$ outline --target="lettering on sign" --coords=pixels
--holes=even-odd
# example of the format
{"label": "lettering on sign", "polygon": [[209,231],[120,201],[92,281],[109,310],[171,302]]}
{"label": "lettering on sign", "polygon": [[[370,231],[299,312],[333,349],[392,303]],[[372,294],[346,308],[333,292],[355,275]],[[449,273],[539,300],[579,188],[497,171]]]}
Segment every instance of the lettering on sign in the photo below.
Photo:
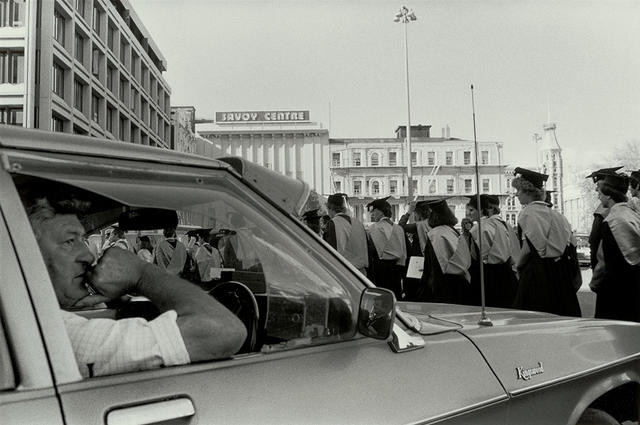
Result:
{"label": "lettering on sign", "polygon": [[541,362],[538,362],[538,365],[536,367],[528,368],[520,367],[516,367],[516,374],[518,380],[522,380],[529,381],[532,377],[536,375],[543,374],[544,370]]}
{"label": "lettering on sign", "polygon": [[263,122],[305,122],[309,121],[309,111],[247,111],[245,112],[216,112],[216,122],[221,123],[240,123]]}

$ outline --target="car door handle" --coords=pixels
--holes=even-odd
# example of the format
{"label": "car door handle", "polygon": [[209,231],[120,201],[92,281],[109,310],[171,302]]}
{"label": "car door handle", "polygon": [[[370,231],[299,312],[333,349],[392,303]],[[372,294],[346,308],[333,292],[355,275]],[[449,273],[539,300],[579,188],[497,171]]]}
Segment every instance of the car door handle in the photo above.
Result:
{"label": "car door handle", "polygon": [[107,425],[120,425],[151,424],[176,419],[189,417],[195,415],[195,409],[191,400],[187,398],[180,398],[176,399],[168,400],[112,410],[107,415],[106,421]]}

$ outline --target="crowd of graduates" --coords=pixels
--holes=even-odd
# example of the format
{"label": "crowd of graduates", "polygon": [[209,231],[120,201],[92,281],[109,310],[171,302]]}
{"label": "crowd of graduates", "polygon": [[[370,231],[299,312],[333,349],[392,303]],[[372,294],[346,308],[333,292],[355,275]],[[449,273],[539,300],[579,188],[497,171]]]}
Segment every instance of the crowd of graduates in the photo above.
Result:
{"label": "crowd of graduates", "polygon": [[[317,210],[309,211],[302,217],[306,223],[376,285],[392,290],[398,300],[481,305],[481,281],[483,281],[486,306],[539,311],[568,316],[582,316],[577,293],[583,282],[577,257],[575,236],[567,219],[551,206],[549,193],[544,188],[548,175],[517,167],[512,185],[522,206],[516,228],[510,226],[500,215],[499,196],[485,194],[469,197],[465,217],[460,224],[444,198],[417,202],[395,223],[392,219],[392,208],[387,198],[373,200],[367,206],[372,224],[367,228],[351,215],[347,196],[341,193],[328,196],[326,208],[329,215],[319,216]],[[593,179],[600,203],[595,213],[590,241],[593,276],[590,286],[596,294],[596,317],[640,321],[640,201],[636,198],[640,190],[640,172],[634,171],[629,175],[618,172],[621,167],[595,171],[587,177]],[[421,267],[417,275],[414,267],[418,262]]]}

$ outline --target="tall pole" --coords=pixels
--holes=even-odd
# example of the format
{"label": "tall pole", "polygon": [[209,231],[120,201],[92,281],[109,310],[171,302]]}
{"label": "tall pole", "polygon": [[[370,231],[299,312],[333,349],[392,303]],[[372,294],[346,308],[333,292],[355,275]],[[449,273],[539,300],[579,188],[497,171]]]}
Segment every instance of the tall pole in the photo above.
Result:
{"label": "tall pole", "polygon": [[407,191],[408,195],[407,204],[412,200],[413,193],[412,170],[411,140],[411,129],[410,106],[410,95],[409,72],[408,47],[407,22],[404,22],[404,32],[405,54],[406,89],[407,109],[407,119],[406,138],[407,154],[408,158],[407,163],[407,175],[408,187]]}
{"label": "tall pole", "polygon": [[402,6],[399,12],[395,16],[394,21],[403,23],[404,27],[405,66],[406,89],[407,107],[406,147],[407,153],[407,204],[412,200],[413,192],[412,165],[411,136],[410,100],[409,68],[408,41],[408,35],[407,24],[418,19],[417,18],[412,10],[409,10],[406,6]]}
{"label": "tall pole", "polygon": [[474,88],[471,84],[471,96],[472,106],[473,126],[475,157],[476,191],[477,210],[481,213],[477,223],[478,227],[478,251],[479,272],[481,292],[481,317],[477,325],[486,326],[492,326],[492,323],[486,314],[485,299],[485,288],[484,271],[482,251],[483,247],[482,240],[482,211],[480,197],[480,176],[478,162],[478,147],[476,131],[475,103],[474,100]]}

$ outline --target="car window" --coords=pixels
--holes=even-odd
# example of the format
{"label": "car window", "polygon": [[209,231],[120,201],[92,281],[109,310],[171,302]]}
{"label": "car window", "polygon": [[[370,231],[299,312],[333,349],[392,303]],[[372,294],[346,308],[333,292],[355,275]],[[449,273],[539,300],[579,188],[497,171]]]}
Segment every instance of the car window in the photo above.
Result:
{"label": "car window", "polygon": [[[108,231],[118,226],[117,213],[138,208],[174,209],[178,217],[178,241],[186,246],[188,255],[179,275],[211,293],[221,295],[231,304],[223,303],[233,311],[243,309],[243,296],[236,291],[238,285],[248,290],[256,308],[256,340],[250,351],[270,351],[340,340],[354,336],[357,311],[355,304],[362,289],[357,280],[344,280],[344,271],[327,261],[318,250],[317,243],[304,229],[244,188],[227,178],[208,179],[204,185],[200,181],[192,186],[181,182],[164,181],[142,185],[121,179],[111,182],[102,179],[97,190],[90,179],[83,181],[81,176],[76,176],[71,189],[80,190],[93,199],[96,208],[85,221],[85,229],[91,229],[86,241],[97,256],[107,247]],[[142,236],[150,236],[152,261],[158,263],[158,246],[163,239],[162,228],[139,230],[128,230],[125,235],[130,250],[138,253]],[[51,185],[52,180],[33,177],[17,176],[19,193],[44,181]],[[200,231],[207,243],[196,243],[189,231]],[[205,248],[208,256],[215,254],[219,261],[202,259]],[[67,184],[52,182],[64,188]],[[137,314],[127,311],[125,317]],[[144,316],[149,318],[147,309]]]}

